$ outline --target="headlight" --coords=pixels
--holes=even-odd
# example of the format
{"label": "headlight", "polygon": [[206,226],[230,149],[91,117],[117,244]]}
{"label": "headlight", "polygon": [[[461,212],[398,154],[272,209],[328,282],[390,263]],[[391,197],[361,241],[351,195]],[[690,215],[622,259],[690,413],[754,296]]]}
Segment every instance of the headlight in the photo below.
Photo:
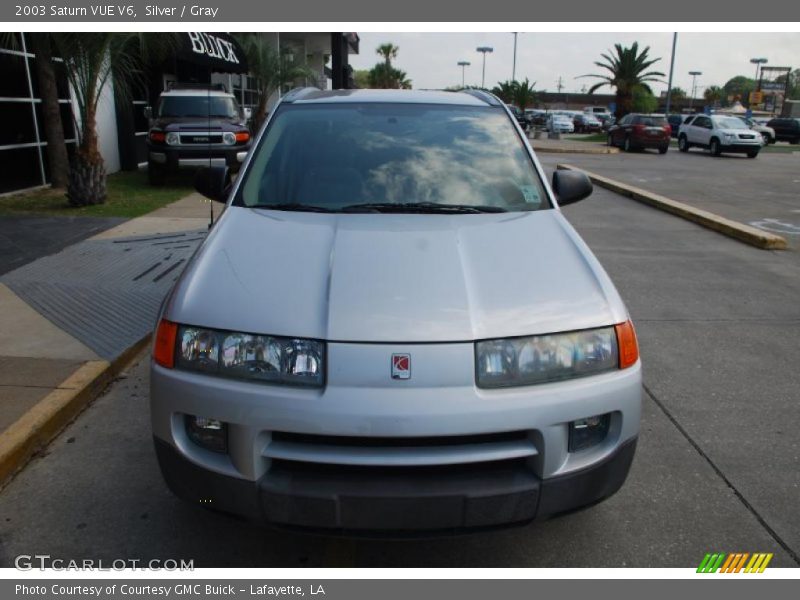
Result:
{"label": "headlight", "polygon": [[229,377],[284,384],[321,387],[324,382],[324,343],[314,340],[226,332],[186,326],[180,326],[178,334],[178,354],[176,367]]}
{"label": "headlight", "polygon": [[177,145],[180,143],[180,139],[178,133],[174,132],[171,132],[166,135],[166,143],[169,145]]}
{"label": "headlight", "polygon": [[232,132],[225,132],[223,135],[223,140],[224,144],[229,145],[234,145],[236,142],[236,135]]}
{"label": "headlight", "polygon": [[614,326],[599,329],[557,334],[476,342],[476,374],[478,388],[493,388],[530,385],[596,374],[617,369],[619,365],[619,356],[616,332]]}

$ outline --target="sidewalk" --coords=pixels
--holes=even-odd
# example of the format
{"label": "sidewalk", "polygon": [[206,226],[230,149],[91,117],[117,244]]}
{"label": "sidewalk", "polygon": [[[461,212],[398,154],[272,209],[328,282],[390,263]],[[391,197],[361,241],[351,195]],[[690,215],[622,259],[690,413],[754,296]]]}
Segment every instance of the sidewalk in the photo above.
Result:
{"label": "sidewalk", "polygon": [[0,487],[95,397],[140,349],[146,346],[161,301],[206,233],[209,220],[209,202],[196,193],[142,217],[127,221],[92,237],[0,276]]}

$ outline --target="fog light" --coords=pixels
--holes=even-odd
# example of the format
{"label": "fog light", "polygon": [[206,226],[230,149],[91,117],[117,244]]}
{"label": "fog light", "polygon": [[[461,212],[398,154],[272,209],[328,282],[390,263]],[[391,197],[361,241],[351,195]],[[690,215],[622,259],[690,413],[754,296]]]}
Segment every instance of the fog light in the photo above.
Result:
{"label": "fog light", "polygon": [[607,414],[594,416],[570,422],[569,427],[569,452],[575,452],[589,448],[598,444],[606,438],[609,429],[610,421],[610,413],[605,413]]}
{"label": "fog light", "polygon": [[186,415],[186,428],[189,438],[196,444],[211,451],[222,453],[227,453],[227,424],[218,420],[195,416]]}

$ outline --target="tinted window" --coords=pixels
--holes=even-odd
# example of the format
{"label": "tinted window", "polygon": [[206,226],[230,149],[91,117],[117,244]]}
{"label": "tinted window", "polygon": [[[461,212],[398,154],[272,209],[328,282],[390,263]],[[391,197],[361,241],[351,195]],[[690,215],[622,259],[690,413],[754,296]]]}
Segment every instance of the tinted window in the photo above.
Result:
{"label": "tinted window", "polygon": [[209,117],[238,118],[238,113],[236,104],[233,98],[214,96],[163,96],[159,102],[158,117]]}
{"label": "tinted window", "polygon": [[641,115],[635,118],[635,123],[650,127],[662,127],[667,124],[666,118],[662,117],[655,117],[651,116]]}
{"label": "tinted window", "polygon": [[536,171],[523,143],[505,112],[497,108],[441,105],[370,103],[283,105],[275,116],[254,155],[236,202],[247,206],[295,203],[335,210],[350,205],[368,203],[435,203],[498,207],[508,210],[530,211],[549,207]]}

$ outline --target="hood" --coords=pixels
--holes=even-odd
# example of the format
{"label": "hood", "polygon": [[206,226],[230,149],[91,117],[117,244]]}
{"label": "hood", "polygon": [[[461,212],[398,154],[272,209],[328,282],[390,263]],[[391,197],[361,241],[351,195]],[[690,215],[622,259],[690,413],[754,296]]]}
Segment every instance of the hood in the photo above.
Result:
{"label": "hood", "polygon": [[208,118],[186,117],[181,118],[173,117],[156,118],[153,122],[152,127],[166,131],[196,131],[219,130],[223,131],[227,130],[231,131],[240,128],[244,126],[240,119],[236,119],[217,117]]}
{"label": "hood", "polygon": [[229,207],[181,276],[166,309],[165,317],[181,323],[247,332],[354,342],[453,342],[581,329],[612,324],[627,319],[625,307],[599,264],[557,209],[523,213],[472,215],[327,214],[274,211]]}

